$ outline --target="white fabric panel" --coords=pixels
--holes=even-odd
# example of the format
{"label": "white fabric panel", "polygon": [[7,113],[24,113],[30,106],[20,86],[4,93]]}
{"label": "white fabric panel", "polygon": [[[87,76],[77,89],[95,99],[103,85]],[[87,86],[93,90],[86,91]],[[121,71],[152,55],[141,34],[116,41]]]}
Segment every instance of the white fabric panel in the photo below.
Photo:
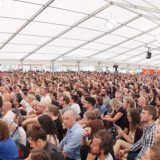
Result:
{"label": "white fabric panel", "polygon": [[71,10],[79,12],[82,12],[88,14],[95,10],[96,10],[103,6],[107,4],[107,2],[103,0],[58,0],[54,2],[50,5],[52,6],[55,7],[63,8],[64,9]]}

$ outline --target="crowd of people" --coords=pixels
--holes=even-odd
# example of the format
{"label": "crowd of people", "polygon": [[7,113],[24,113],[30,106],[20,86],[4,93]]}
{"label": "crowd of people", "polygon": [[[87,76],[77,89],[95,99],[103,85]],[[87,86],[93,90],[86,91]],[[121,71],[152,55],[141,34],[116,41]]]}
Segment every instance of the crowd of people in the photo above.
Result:
{"label": "crowd of people", "polygon": [[34,72],[32,71],[28,72],[17,71],[13,72],[1,72],[0,77],[0,159],[5,160],[83,160],[160,160],[160,76],[156,75],[131,74],[96,72]]}

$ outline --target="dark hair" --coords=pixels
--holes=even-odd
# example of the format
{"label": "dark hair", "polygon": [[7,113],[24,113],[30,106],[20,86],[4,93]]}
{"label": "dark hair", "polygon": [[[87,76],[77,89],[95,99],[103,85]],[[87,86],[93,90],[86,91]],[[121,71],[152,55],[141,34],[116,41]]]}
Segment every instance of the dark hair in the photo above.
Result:
{"label": "dark hair", "polygon": [[49,155],[46,151],[42,150],[31,150],[30,156],[30,160],[51,160]]}
{"label": "dark hair", "polygon": [[78,100],[78,96],[76,95],[71,95],[71,99],[75,101],[73,102],[77,102]]}
{"label": "dark hair", "polygon": [[154,99],[156,97],[158,93],[157,93],[156,89],[153,88],[149,90],[152,91],[154,95]]}
{"label": "dark hair", "polygon": [[19,127],[22,126],[23,118],[20,111],[19,110],[14,108],[13,110],[12,108],[12,111],[15,115],[15,117],[17,121],[18,122],[16,122]]}
{"label": "dark hair", "polygon": [[103,150],[105,155],[108,155],[110,153],[114,155],[113,152],[113,145],[112,136],[108,131],[104,130],[100,130],[93,136],[96,138],[100,139],[101,140],[100,149]]}
{"label": "dark hair", "polygon": [[144,107],[144,110],[149,112],[150,115],[152,115],[152,119],[155,121],[157,118],[157,114],[158,116],[157,111],[156,107],[155,107],[151,105],[146,105],[148,106]]}
{"label": "dark hair", "polygon": [[33,126],[32,129],[27,132],[27,136],[29,137],[34,141],[38,141],[40,139],[44,141],[48,140],[47,139],[47,136],[45,131],[41,128],[37,126]]}
{"label": "dark hair", "polygon": [[141,126],[141,121],[140,114],[138,110],[139,109],[133,108],[129,110],[130,116],[132,120],[130,127],[131,131],[135,131],[137,127],[137,126]]}
{"label": "dark hair", "polygon": [[38,121],[43,129],[44,129],[47,135],[53,135],[53,136],[57,135],[58,137],[57,132],[57,130],[51,118],[47,115],[43,115],[38,117]]}
{"label": "dark hair", "polygon": [[99,96],[97,98],[98,106],[99,108],[102,104],[103,106],[103,98]]}
{"label": "dark hair", "polygon": [[92,96],[89,96],[85,97],[85,100],[91,104],[93,107],[96,103],[96,102],[95,98],[91,97]]}
{"label": "dark hair", "polygon": [[2,141],[8,138],[9,136],[9,129],[7,123],[1,120],[0,121],[0,141]]}
{"label": "dark hair", "polygon": [[68,105],[70,102],[70,98],[67,96],[63,95],[62,97],[64,102],[65,101]]}

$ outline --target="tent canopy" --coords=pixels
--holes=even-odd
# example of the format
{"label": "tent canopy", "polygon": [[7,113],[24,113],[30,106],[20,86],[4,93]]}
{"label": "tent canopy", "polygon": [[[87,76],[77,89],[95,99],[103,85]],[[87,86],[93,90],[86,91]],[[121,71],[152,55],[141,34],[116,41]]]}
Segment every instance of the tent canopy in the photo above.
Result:
{"label": "tent canopy", "polygon": [[[31,63],[40,61],[53,62],[61,61],[62,62],[84,62],[105,63],[126,64],[160,67],[160,5],[159,0],[80,0],[0,0],[0,61],[31,62]],[[151,59],[146,59],[146,54],[148,51],[152,53]]]}

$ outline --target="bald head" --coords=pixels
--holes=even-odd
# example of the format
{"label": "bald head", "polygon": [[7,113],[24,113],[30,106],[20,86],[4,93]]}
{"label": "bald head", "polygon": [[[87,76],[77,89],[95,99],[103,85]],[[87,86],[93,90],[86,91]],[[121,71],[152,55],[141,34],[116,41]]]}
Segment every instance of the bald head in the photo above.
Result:
{"label": "bald head", "polygon": [[4,102],[2,107],[2,111],[5,113],[6,113],[10,110],[12,109],[12,104],[8,101],[9,102]]}
{"label": "bald head", "polygon": [[145,107],[147,103],[146,98],[142,97],[141,96],[138,100],[138,106],[143,108],[144,107]]}
{"label": "bald head", "polygon": [[68,110],[65,112],[64,113],[62,116],[64,125],[66,128],[72,128],[72,127],[76,122],[76,113],[75,115],[74,111],[70,110]]}

